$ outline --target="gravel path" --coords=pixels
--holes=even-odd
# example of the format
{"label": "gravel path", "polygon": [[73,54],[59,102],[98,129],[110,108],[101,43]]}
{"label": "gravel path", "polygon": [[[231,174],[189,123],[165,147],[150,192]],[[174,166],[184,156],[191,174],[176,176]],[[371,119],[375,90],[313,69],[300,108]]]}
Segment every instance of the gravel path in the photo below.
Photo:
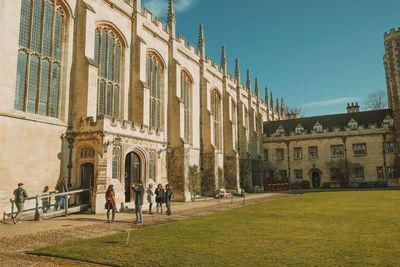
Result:
{"label": "gravel path", "polygon": [[[135,225],[130,221],[118,221],[112,224],[102,223],[98,223],[91,225],[77,226],[42,232],[0,238],[0,266],[99,266],[91,264],[55,258],[32,255],[25,253],[33,250],[48,246],[55,245],[71,241],[93,238],[109,235],[135,229],[182,220],[194,217],[206,215],[243,206],[242,201],[233,203],[226,201],[217,202],[213,201],[206,204],[202,203],[201,207],[192,208],[175,212],[172,216],[145,215],[145,225]],[[246,199],[246,205],[264,202],[286,197],[293,196],[288,194],[275,194],[262,197],[258,197]],[[197,204],[191,203],[187,205],[195,205]]]}

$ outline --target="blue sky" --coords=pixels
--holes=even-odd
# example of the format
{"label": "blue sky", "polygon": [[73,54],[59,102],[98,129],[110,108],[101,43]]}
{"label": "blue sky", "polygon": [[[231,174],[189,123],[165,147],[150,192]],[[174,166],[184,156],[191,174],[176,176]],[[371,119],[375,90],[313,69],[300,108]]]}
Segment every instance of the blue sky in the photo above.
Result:
{"label": "blue sky", "polygon": [[[234,74],[234,59],[239,57],[242,79],[245,84],[246,69],[250,69],[252,80],[254,85],[254,76],[258,77],[261,90],[260,95],[264,98],[264,89],[266,85],[275,97],[285,97],[285,104],[292,106],[302,106],[306,116],[346,112],[346,103],[358,101],[362,108],[368,94],[377,90],[386,90],[385,76],[382,58],[384,54],[383,36],[384,32],[400,26],[400,1],[395,0],[225,0],[175,0],[176,10],[177,32],[197,46],[198,30],[199,23],[205,27],[206,55],[219,63],[221,46],[226,45],[229,72]],[[164,20],[167,13],[168,0],[143,0],[143,5]]]}

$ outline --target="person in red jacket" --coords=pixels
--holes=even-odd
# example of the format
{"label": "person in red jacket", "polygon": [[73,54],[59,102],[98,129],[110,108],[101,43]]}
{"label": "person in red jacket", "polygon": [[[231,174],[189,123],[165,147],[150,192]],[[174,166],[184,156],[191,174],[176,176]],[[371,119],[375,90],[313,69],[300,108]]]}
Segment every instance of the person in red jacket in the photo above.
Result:
{"label": "person in red jacket", "polygon": [[[115,193],[113,187],[113,185],[109,185],[105,195],[106,199],[105,209],[107,209],[107,223],[114,222],[115,216],[116,206]],[[109,219],[110,211],[112,212],[112,220]]]}

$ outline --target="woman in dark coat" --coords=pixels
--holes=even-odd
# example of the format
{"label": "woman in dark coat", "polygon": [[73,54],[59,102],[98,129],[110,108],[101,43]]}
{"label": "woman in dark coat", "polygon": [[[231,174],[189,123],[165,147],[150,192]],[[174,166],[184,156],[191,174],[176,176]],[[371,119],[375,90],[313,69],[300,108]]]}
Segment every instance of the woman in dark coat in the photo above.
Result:
{"label": "woman in dark coat", "polygon": [[110,211],[112,211],[112,218],[111,222],[114,222],[116,207],[115,193],[113,187],[113,185],[109,185],[105,195],[106,199],[105,209],[107,209],[107,220],[108,224],[110,222],[109,217]]}
{"label": "woman in dark coat", "polygon": [[156,212],[157,214],[160,206],[161,209],[161,214],[163,213],[163,209],[164,195],[164,189],[163,189],[161,184],[158,184],[158,185],[155,191],[156,199]]}

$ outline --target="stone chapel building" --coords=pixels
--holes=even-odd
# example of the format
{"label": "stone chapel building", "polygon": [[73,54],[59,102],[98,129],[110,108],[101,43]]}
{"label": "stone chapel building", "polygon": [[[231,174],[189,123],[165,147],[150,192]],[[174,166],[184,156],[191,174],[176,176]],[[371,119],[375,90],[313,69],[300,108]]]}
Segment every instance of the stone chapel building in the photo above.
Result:
{"label": "stone chapel building", "polygon": [[12,193],[18,182],[23,182],[30,195],[39,194],[46,185],[53,189],[60,177],[68,176],[71,188],[93,188],[93,194],[85,200],[91,202],[93,211],[102,212],[104,205],[104,193],[109,183],[114,185],[118,204],[133,202],[132,184],[141,180],[147,188],[150,183],[170,183],[175,193],[175,200],[185,201],[190,199],[187,185],[189,165],[198,165],[203,173],[202,192],[213,194],[219,185],[222,180],[227,188],[248,191],[264,183],[252,172],[259,167],[262,157],[262,123],[285,118],[283,98],[280,104],[267,94],[263,101],[259,95],[259,86],[256,77],[253,91],[248,70],[246,84],[242,84],[238,59],[234,76],[228,73],[224,46],[219,65],[206,56],[206,49],[203,28],[200,24],[197,48],[175,33],[174,0],[169,0],[168,18],[166,24],[147,10],[142,11],[141,0],[9,0],[0,2],[0,25],[4,38],[0,43],[0,90],[2,94],[0,101],[0,212],[9,211]]}

